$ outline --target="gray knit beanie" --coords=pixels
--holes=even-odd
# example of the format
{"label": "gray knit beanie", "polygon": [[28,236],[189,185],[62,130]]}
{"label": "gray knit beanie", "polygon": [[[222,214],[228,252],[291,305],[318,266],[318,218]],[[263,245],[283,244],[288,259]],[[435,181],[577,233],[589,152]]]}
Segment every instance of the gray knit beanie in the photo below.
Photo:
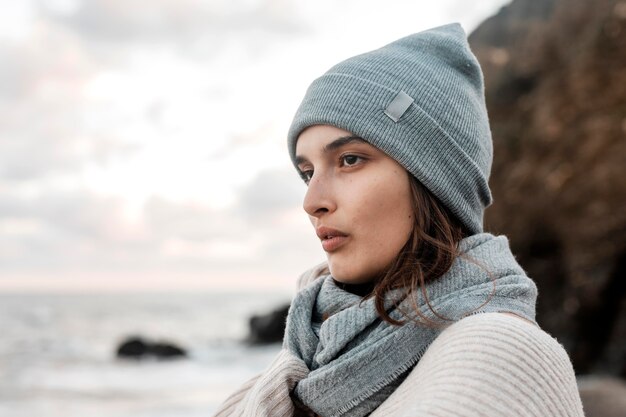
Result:
{"label": "gray knit beanie", "polygon": [[349,131],[380,149],[400,163],[442,202],[472,234],[482,232],[483,211],[492,201],[488,183],[492,160],[492,142],[484,96],[483,78],[479,64],[469,48],[465,33],[460,25],[455,23],[414,34],[398,40],[379,49],[350,58],[336,65],[311,84],[294,118],[288,134],[289,153],[295,166],[296,139],[304,129],[312,125],[327,124]]}

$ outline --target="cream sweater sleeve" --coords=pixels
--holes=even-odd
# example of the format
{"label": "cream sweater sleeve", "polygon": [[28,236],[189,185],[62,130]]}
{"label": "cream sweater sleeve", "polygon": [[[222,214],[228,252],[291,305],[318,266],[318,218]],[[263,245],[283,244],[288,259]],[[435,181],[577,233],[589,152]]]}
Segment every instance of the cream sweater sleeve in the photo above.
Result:
{"label": "cream sweater sleeve", "polygon": [[372,417],[402,416],[423,417],[502,417],[506,416],[551,417],[584,417],[573,368],[567,354],[556,340],[533,324],[523,319],[500,313],[484,313],[468,317],[450,326],[433,342],[418,364],[396,391],[373,413]]}
{"label": "cream sweater sleeve", "polygon": [[289,394],[294,388],[297,382],[308,374],[308,369],[302,361],[285,350],[281,350],[275,359],[264,372],[248,381],[230,396],[219,408],[214,417],[291,417],[294,413],[294,406]]}
{"label": "cream sweater sleeve", "polygon": [[[294,406],[290,397],[290,393],[298,381],[306,376],[309,371],[305,364],[286,350],[282,349],[274,360],[263,373],[249,380],[227,398],[219,407],[213,417],[291,417],[294,413]],[[297,287],[298,291],[328,271],[326,263],[324,262],[308,270],[299,277]]]}

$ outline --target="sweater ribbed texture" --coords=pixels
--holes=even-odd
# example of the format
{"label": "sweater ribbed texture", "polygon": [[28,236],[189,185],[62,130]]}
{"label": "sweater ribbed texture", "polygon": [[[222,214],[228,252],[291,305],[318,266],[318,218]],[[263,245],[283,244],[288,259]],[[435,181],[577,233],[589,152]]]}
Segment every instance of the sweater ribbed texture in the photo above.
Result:
{"label": "sweater ribbed texture", "polygon": [[399,388],[373,413],[371,417],[404,416],[452,416],[475,417],[483,416],[560,417],[580,417],[584,416],[572,366],[566,353],[558,342],[535,325],[516,317],[499,313],[486,313],[467,317],[448,328],[434,341],[414,370]]}

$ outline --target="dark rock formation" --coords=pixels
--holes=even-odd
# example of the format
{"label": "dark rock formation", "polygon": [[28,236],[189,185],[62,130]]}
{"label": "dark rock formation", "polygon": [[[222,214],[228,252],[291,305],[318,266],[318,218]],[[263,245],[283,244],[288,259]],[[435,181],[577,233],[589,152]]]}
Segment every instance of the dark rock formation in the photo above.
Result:
{"label": "dark rock formation", "polygon": [[288,313],[289,305],[285,305],[269,313],[262,315],[256,315],[250,318],[249,323],[250,330],[247,342],[251,344],[264,344],[281,342],[284,335],[287,313]]}
{"label": "dark rock formation", "polygon": [[626,383],[622,380],[606,377],[593,377],[581,377],[578,382],[582,402],[586,417],[624,417],[626,414]]}
{"label": "dark rock formation", "polygon": [[148,353],[148,346],[142,339],[138,338],[130,338],[120,344],[116,352],[116,356],[122,358],[140,358]]}
{"label": "dark rock formation", "polygon": [[626,377],[626,214],[626,0],[515,0],[496,15],[487,20],[470,35],[470,43],[485,72],[487,102],[493,132],[495,158],[491,180],[495,203],[486,213],[486,230],[506,234],[518,259],[539,286],[538,319],[542,327],[559,339],[570,353],[577,373],[602,372]]}
{"label": "dark rock formation", "polygon": [[166,359],[182,358],[187,356],[185,350],[173,344],[165,342],[159,342],[153,343],[138,337],[131,337],[122,342],[117,349],[116,354],[117,358],[143,359],[147,358]]}
{"label": "dark rock formation", "polygon": [[149,350],[150,354],[156,357],[161,359],[165,359],[178,358],[187,356],[186,352],[181,348],[173,344],[165,342],[159,342],[151,344]]}

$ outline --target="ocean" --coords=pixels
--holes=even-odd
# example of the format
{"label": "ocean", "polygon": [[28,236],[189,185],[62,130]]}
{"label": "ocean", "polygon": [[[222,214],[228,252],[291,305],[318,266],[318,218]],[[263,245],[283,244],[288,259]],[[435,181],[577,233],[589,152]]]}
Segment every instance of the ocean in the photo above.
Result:
{"label": "ocean", "polygon": [[[289,301],[290,294],[258,293],[201,293],[187,294],[169,293],[165,294],[116,294],[94,295],[26,294],[0,294],[0,417],[208,417],[228,395],[242,383],[267,367],[280,348],[279,344],[250,348],[243,341],[248,332],[248,316],[257,313],[265,313]],[[188,358],[166,361],[148,360],[138,361],[117,359],[115,353],[120,342],[135,335],[154,341],[169,341],[187,350]]]}

